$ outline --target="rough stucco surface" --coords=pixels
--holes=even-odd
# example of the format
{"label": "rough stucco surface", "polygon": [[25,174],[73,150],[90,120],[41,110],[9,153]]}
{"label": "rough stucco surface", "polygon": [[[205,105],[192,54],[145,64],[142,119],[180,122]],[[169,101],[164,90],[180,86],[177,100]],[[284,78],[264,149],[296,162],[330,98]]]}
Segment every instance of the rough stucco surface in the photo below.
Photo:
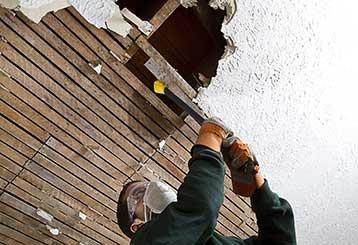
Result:
{"label": "rough stucco surface", "polygon": [[357,5],[352,1],[344,1],[332,0],[328,1],[306,0],[300,1],[246,0],[237,2],[237,12],[232,21],[222,28],[223,33],[232,37],[238,49],[233,55],[220,62],[217,74],[208,88],[201,90],[198,96],[199,105],[208,115],[221,117],[231,126],[240,137],[251,145],[261,163],[263,171],[273,190],[290,201],[294,209],[298,244],[357,244],[358,236],[358,122],[357,107],[358,103],[357,34],[358,17],[356,13]]}

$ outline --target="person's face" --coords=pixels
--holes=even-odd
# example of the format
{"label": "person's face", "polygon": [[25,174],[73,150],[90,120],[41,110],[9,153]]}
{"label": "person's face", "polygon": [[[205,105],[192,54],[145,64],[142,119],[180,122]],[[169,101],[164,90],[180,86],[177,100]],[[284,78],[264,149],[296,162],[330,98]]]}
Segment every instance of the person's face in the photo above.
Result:
{"label": "person's face", "polygon": [[132,224],[131,224],[130,228],[132,232],[136,232],[140,226],[144,224],[145,223],[144,212],[144,203],[143,199],[146,186],[146,182],[135,182],[128,187],[124,195],[124,200],[125,200],[130,203],[133,196],[136,201],[136,203],[134,206],[134,213],[133,217],[135,217]]}

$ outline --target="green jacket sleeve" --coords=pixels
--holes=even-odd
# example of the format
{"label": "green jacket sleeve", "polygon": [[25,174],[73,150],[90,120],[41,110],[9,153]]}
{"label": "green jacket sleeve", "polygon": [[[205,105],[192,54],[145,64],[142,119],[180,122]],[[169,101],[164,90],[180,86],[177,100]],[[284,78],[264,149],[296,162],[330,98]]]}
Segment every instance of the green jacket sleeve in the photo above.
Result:
{"label": "green jacket sleeve", "polygon": [[155,219],[145,224],[137,231],[130,244],[205,244],[214,232],[219,211],[224,199],[224,189],[223,182],[225,173],[222,155],[203,146],[195,146],[192,150],[192,158],[189,162],[189,171],[178,191],[177,202],[171,204]]}
{"label": "green jacket sleeve", "polygon": [[294,222],[294,218],[292,209],[290,205],[285,199],[281,198],[275,193],[270,190],[267,180],[264,184],[260,189],[257,189],[251,198],[251,203],[253,211],[256,213],[258,228],[259,228],[258,237],[254,238],[254,244],[262,244],[285,245],[291,245],[296,244],[295,227]]}

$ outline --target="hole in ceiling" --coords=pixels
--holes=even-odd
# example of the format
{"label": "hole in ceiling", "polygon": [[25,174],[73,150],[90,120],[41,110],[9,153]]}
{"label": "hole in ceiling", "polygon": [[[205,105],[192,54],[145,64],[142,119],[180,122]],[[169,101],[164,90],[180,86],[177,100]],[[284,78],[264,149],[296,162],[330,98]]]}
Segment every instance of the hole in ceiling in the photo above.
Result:
{"label": "hole in ceiling", "polygon": [[[220,30],[225,16],[225,12],[220,10],[215,10],[210,7],[208,1],[199,1],[198,6],[191,8],[185,8],[180,5],[162,25],[148,40],[161,54],[196,91],[200,87],[205,87],[209,85],[211,78],[215,76],[219,61],[223,55],[227,44],[226,40]],[[149,58],[143,51],[138,50],[134,56],[127,62],[126,66],[144,83],[151,89],[156,78],[152,74],[144,65]],[[139,17],[148,21],[159,10],[164,2],[159,0],[148,3],[150,1],[135,1],[124,1],[121,3],[128,2],[128,5],[121,6],[129,9]],[[184,112],[164,96],[157,95],[174,111],[179,115]],[[146,5],[154,4],[150,7],[144,8],[139,4],[143,2]]]}

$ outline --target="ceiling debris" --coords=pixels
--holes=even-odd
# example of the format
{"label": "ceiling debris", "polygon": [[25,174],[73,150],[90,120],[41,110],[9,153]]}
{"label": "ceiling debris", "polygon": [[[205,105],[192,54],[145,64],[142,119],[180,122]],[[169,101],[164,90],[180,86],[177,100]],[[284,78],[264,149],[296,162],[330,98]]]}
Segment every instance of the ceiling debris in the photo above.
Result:
{"label": "ceiling debris", "polygon": [[101,64],[97,62],[92,62],[94,63],[89,63],[89,66],[95,70],[98,75],[99,73],[100,75],[102,66]]}
{"label": "ceiling debris", "polygon": [[50,232],[51,234],[56,236],[60,234],[60,230],[56,228],[54,228],[48,225],[46,225],[46,227]]}
{"label": "ceiling debris", "polygon": [[159,150],[162,150],[166,142],[165,140],[161,140],[159,143]]}

